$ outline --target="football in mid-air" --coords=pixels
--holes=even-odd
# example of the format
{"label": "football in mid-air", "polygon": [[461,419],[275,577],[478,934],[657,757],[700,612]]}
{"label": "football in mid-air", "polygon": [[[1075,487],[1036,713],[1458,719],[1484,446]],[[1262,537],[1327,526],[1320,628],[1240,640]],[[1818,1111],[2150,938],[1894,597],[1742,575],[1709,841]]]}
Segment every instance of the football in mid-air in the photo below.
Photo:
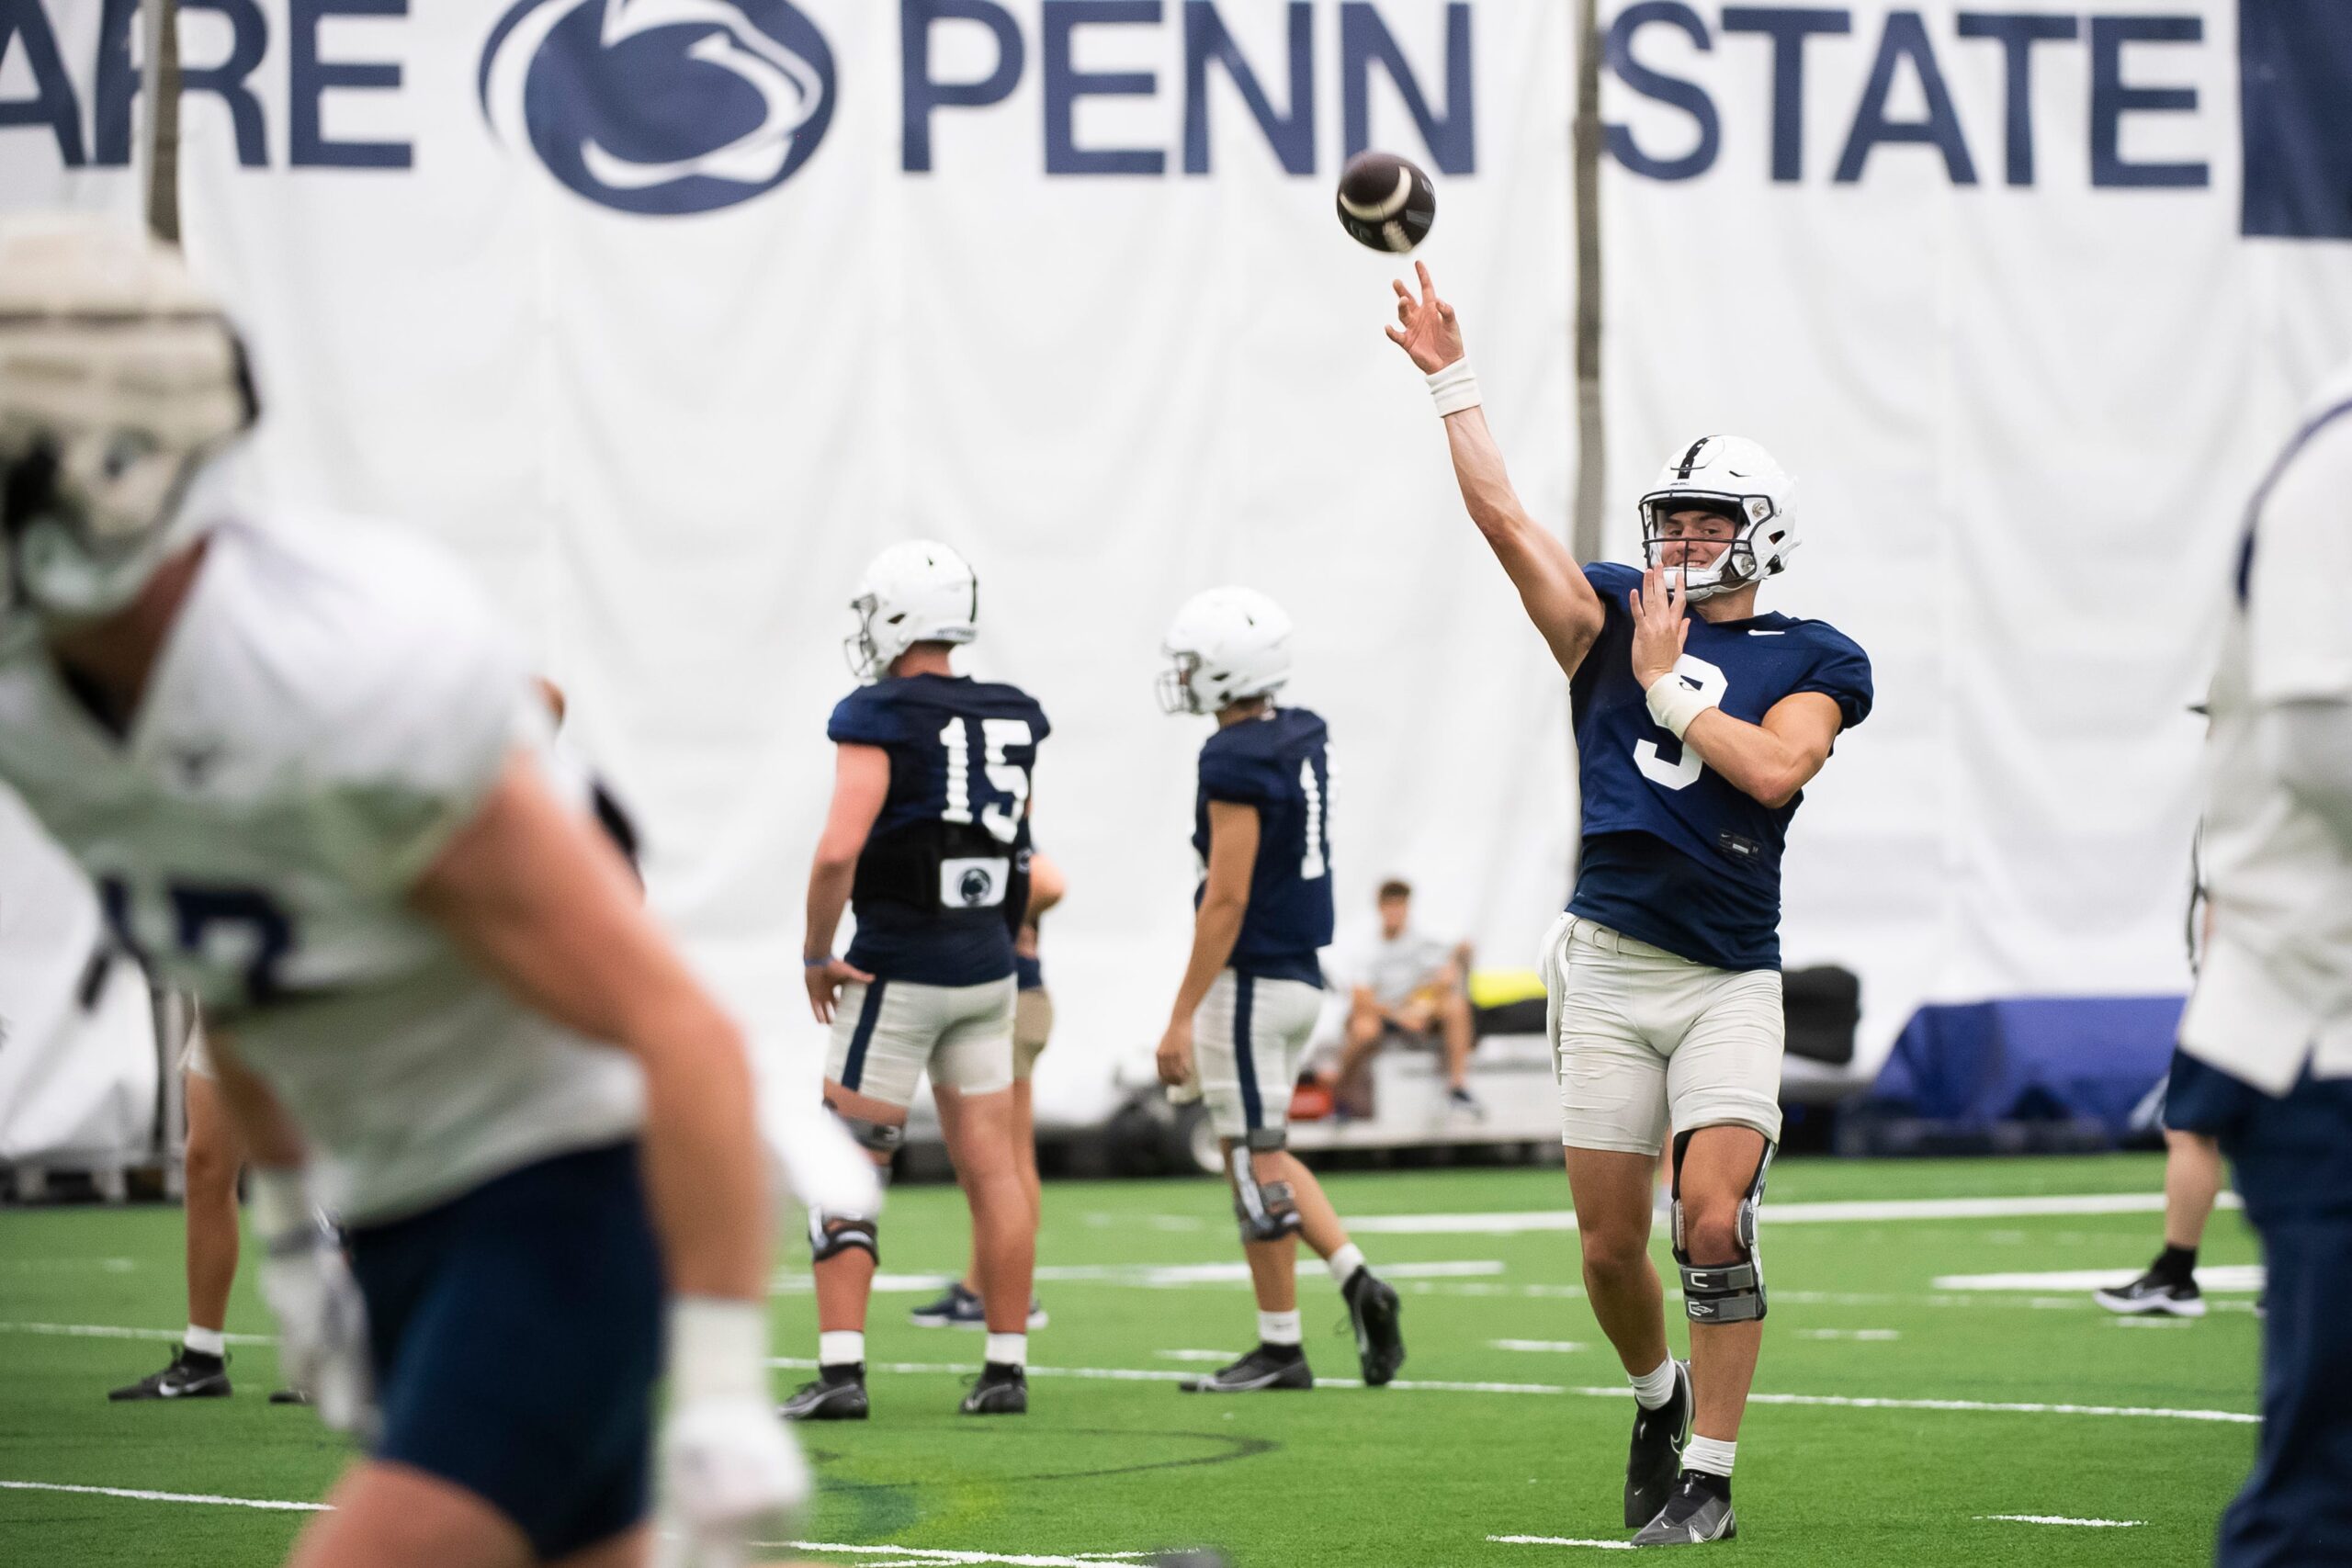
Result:
{"label": "football in mid-air", "polygon": [[1433,225],[1436,204],[1434,187],[1426,174],[1413,163],[1394,154],[1367,151],[1351,159],[1343,169],[1337,195],[1337,208],[1342,227],[1359,243],[1377,251],[1400,254],[1415,249]]}

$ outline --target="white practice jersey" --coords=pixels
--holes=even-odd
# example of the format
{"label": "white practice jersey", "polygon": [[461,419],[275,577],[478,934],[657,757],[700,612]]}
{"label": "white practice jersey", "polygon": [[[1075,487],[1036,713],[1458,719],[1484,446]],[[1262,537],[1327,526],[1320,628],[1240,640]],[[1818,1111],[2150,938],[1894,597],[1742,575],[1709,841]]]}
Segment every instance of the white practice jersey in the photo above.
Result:
{"label": "white practice jersey", "polygon": [[2300,702],[2352,702],[2352,616],[2344,597],[2352,578],[2352,376],[2334,382],[2255,499],[2240,565],[2236,594],[2211,692],[2202,858],[2212,912],[2212,934],[2180,1037],[2185,1050],[2274,1095],[2291,1087],[2308,1061],[2316,1077],[2352,1077],[2352,848],[2284,787],[2260,740],[2259,720],[2274,705]]}
{"label": "white practice jersey", "polygon": [[421,1210],[533,1160],[629,1136],[642,1121],[642,1086],[636,1064],[620,1051],[580,1038],[514,1001],[408,905],[407,892],[452,834],[471,817],[516,746],[543,746],[546,728],[520,649],[459,569],[417,538],[341,518],[275,518],[220,524],[126,736],[101,726],[36,646],[0,661],[0,773],[93,878],[118,930],[164,977],[197,993],[241,1057],[268,1080],[311,1140],[328,1199],[347,1222],[373,1223]]}

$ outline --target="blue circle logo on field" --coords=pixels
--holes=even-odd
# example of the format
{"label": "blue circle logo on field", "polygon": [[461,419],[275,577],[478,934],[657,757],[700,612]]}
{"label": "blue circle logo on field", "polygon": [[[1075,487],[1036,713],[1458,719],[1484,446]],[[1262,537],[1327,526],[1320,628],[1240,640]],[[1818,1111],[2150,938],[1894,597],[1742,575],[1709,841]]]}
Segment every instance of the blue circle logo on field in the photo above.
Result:
{"label": "blue circle logo on field", "polygon": [[670,216],[715,211],[759,196],[790,177],[814,153],[832,116],[835,66],[824,36],[789,0],[517,0],[491,31],[477,76],[481,107],[495,136],[510,146],[527,146],[562,185],[602,206],[630,213]]}

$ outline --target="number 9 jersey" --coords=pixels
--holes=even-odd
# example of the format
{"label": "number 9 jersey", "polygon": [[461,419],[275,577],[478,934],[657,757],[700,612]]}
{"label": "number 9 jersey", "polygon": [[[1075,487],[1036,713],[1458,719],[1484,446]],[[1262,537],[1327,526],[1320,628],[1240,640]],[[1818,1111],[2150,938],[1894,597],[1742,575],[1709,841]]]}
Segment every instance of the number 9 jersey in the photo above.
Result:
{"label": "number 9 jersey", "polygon": [[[1698,754],[1653,721],[1631,663],[1633,625],[1626,596],[1642,584],[1642,572],[1625,564],[1596,563],[1585,571],[1604,609],[1604,626],[1569,683],[1582,797],[1583,857],[1570,911],[1694,962],[1726,970],[1779,968],[1780,863],[1787,828],[1803,795],[1777,808],[1765,806],[1706,767]],[[1766,613],[1740,620],[1709,622],[1693,615],[1678,671],[1702,687],[1729,716],[1758,725],[1780,700],[1801,692],[1823,693],[1838,704],[1844,729],[1862,723],[1873,704],[1871,664],[1858,645],[1823,622]]]}
{"label": "number 9 jersey", "polygon": [[1016,687],[962,677],[920,674],[879,680],[853,693],[835,707],[827,729],[831,741],[878,747],[888,755],[889,783],[885,802],[859,857],[851,896],[857,927],[845,961],[878,978],[942,987],[977,986],[1012,975],[1017,861],[1028,849],[1028,805],[1037,750],[1051,729],[1040,705]]}
{"label": "number 9 jersey", "polygon": [[192,990],[302,1126],[340,1218],[364,1225],[417,1212],[522,1165],[632,1136],[641,1119],[641,1079],[628,1056],[565,1031],[512,998],[408,902],[411,888],[481,804],[517,749],[546,750],[547,726],[521,649],[464,573],[419,538],[345,519],[293,517],[266,529],[233,520],[216,526],[125,733],[104,727],[37,642],[0,659],[0,774],[94,880],[117,936],[159,980]]}

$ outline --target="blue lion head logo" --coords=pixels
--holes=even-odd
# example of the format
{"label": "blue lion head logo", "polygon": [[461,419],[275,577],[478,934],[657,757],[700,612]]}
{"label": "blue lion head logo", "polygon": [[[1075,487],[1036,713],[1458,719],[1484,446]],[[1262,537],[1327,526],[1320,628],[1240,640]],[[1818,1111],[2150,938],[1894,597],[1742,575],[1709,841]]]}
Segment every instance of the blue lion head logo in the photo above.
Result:
{"label": "blue lion head logo", "polygon": [[836,76],[830,47],[814,25],[787,0],[516,0],[489,36],[479,69],[478,92],[484,117],[502,141],[528,145],[550,173],[571,190],[603,206],[640,215],[681,215],[709,211],[744,201],[783,183],[813,154],[832,116]]}

